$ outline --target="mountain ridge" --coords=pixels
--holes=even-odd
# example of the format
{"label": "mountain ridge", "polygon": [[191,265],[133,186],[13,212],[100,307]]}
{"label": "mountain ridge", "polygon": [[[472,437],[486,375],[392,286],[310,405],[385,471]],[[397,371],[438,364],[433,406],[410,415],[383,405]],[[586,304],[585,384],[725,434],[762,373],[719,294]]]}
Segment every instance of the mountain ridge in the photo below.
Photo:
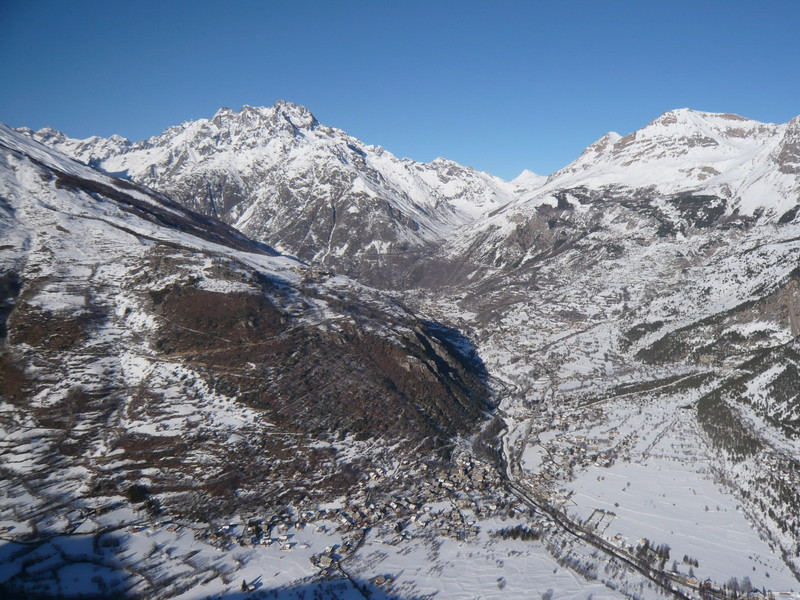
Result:
{"label": "mountain ridge", "polygon": [[[665,112],[643,128],[625,136],[610,132],[591,145],[575,161],[545,178],[525,171],[509,183],[481,174],[443,158],[426,164],[397,158],[381,147],[368,146],[337,129],[321,125],[307,108],[281,100],[271,107],[244,107],[238,112],[222,107],[212,118],[186,122],[136,144],[119,137],[72,140],[51,129],[23,132],[64,150],[67,154],[113,173],[122,173],[154,188],[164,187],[164,180],[181,183],[167,190],[205,213],[218,215],[252,237],[275,244],[303,258],[316,260],[347,271],[345,255],[362,256],[403,253],[439,245],[457,230],[473,227],[496,211],[549,202],[553,192],[563,188],[645,188],[662,194],[691,193],[723,197],[727,214],[764,214],[775,221],[795,206],[800,193],[800,116],[782,125],[759,122],[729,113],[710,113],[683,108]],[[266,204],[279,207],[288,200],[265,193],[243,182],[254,173],[278,173],[267,186],[301,198],[290,210],[306,212],[306,224],[298,229],[284,209],[265,209]],[[193,177],[185,163],[212,162],[220,144],[237,152],[262,150],[281,136],[288,136],[269,160],[221,157],[217,164]],[[291,143],[319,130],[335,142],[321,152]],[[318,182],[313,169],[296,163],[302,154],[328,172],[338,162],[336,182]],[[336,219],[361,212],[364,218],[349,218],[346,227],[357,240],[334,240]],[[341,205],[320,203],[322,196],[343,198]],[[263,198],[247,206],[240,199],[260,194]],[[375,205],[385,200],[388,212]],[[369,232],[360,236],[359,227]],[[206,129],[215,127],[213,136]]]}
{"label": "mountain ridge", "polygon": [[[681,109],[666,112],[643,128],[623,137],[611,132],[588,147],[576,161],[549,176],[545,189],[583,185],[595,188],[606,185],[621,185],[631,188],[655,186],[661,194],[702,190],[730,199],[731,208],[753,215],[760,207],[778,216],[790,208],[800,190],[794,174],[791,159],[797,152],[797,118],[780,125],[759,122],[729,113],[711,113]],[[778,206],[764,204],[764,197],[783,200]]]}
{"label": "mountain ridge", "polygon": [[308,109],[281,101],[270,108],[243,107],[239,112],[221,108],[213,117],[170,127],[158,136],[132,144],[125,140],[70,140],[48,130],[25,133],[105,171],[120,174],[164,192],[201,213],[218,216],[247,235],[307,260],[313,260],[347,273],[366,276],[368,269],[358,269],[348,257],[381,257],[429,250],[461,225],[508,202],[522,187],[440,158],[426,164],[396,157],[381,147],[368,146],[337,129],[321,125]]}

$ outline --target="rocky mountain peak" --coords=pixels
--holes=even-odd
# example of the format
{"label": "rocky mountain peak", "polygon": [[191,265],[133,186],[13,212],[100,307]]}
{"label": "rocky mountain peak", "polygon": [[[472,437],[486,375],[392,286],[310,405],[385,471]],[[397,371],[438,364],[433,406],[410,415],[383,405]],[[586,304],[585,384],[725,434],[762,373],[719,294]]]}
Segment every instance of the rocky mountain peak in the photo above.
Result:
{"label": "rocky mountain peak", "polygon": [[[133,145],[111,140],[52,140],[48,144],[110,173],[118,173],[160,191],[202,213],[221,218],[253,238],[267,242],[304,259],[316,259],[345,272],[359,254],[371,257],[405,256],[408,251],[437,243],[455,228],[508,201],[523,188],[443,158],[427,163],[398,158],[380,147],[369,146],[337,129],[322,125],[306,107],[282,100],[270,107],[243,106],[239,111],[223,106],[211,118],[186,122]],[[371,272],[376,270],[367,264],[364,269]]]}
{"label": "rocky mountain peak", "polygon": [[[35,135],[41,138],[54,141],[55,142],[63,141],[67,137],[63,133],[49,126],[45,126],[36,131]],[[22,131],[28,135],[30,135],[34,133],[30,128],[23,128],[19,131]]]}
{"label": "rocky mountain peak", "polygon": [[[310,110],[303,106],[287,101],[282,100],[275,103],[271,110],[280,113],[282,117],[292,122],[295,126],[307,128],[311,129],[315,127],[319,124],[317,120]],[[246,105],[243,110],[247,109],[256,110],[265,110],[263,109],[254,109]]]}
{"label": "rocky mountain peak", "polygon": [[271,107],[256,107],[245,104],[238,113],[227,107],[223,107],[217,111],[208,124],[231,135],[260,137],[260,133],[274,135],[282,131],[292,134],[293,136],[302,135],[302,132],[315,129],[319,123],[311,112],[305,107],[286,101],[279,101]]}
{"label": "rocky mountain peak", "polygon": [[765,134],[773,134],[778,126],[753,120],[731,113],[716,113],[697,111],[686,108],[668,111],[636,133],[639,138],[653,136],[683,139],[697,139],[704,136],[717,143],[723,143],[728,140],[747,138],[757,138]]}

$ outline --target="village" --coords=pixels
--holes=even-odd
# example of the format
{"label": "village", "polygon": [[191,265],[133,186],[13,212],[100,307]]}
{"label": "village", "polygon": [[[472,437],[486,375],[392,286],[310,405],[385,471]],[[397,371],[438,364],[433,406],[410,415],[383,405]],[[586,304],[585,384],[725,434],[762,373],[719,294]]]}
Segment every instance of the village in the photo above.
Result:
{"label": "village", "polygon": [[[338,506],[314,506],[286,507],[271,515],[242,517],[221,524],[205,525],[180,517],[147,518],[127,527],[127,532],[146,535],[162,530],[173,533],[189,530],[196,541],[214,546],[221,554],[239,548],[273,547],[283,552],[309,549],[308,544],[298,540],[300,533],[308,529],[316,535],[336,534],[342,541],[310,556],[312,564],[330,577],[340,576],[341,562],[357,550],[367,531],[380,528],[388,545],[396,545],[413,537],[439,538],[444,537],[463,542],[476,539],[480,529],[478,519],[499,515],[527,513],[504,488],[493,465],[476,459],[464,452],[451,466],[403,461],[398,470],[409,474],[408,480],[400,481],[386,469],[376,468],[357,484],[358,491]],[[391,580],[388,575],[373,583],[382,584]]]}

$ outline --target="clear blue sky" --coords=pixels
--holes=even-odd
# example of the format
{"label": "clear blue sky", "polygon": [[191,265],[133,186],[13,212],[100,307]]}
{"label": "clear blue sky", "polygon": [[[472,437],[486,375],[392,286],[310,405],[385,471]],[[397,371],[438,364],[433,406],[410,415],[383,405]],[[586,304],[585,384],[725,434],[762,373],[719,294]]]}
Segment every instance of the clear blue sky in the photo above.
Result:
{"label": "clear blue sky", "polygon": [[713,112],[733,112],[764,121],[783,122],[800,114],[800,1],[613,1],[438,1],[394,0],[246,1],[0,0],[0,121],[13,126],[52,126],[74,137],[118,133],[137,141],[185,120],[211,116],[220,106],[269,105],[281,98],[308,106],[319,120],[399,155],[427,161],[440,155],[510,179],[525,167],[545,175],[563,166],[606,131],[631,132],[670,109],[684,107]]}

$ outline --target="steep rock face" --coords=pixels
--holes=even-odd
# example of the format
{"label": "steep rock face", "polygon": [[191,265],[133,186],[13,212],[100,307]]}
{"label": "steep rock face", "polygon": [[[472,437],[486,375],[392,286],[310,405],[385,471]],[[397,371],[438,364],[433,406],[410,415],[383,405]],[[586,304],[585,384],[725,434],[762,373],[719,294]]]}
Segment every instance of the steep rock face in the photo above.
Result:
{"label": "steep rock face", "polygon": [[381,265],[415,260],[418,254],[426,254],[457,227],[510,200],[516,193],[540,182],[531,179],[513,184],[440,158],[428,164],[397,158],[382,148],[368,146],[339,130],[321,125],[306,108],[282,101],[269,108],[244,107],[239,113],[223,107],[212,119],[203,119],[170,128],[157,137],[135,143],[117,140],[71,140],[51,130],[26,133],[83,161],[97,165],[110,173],[123,173],[135,181],[157,189],[198,212],[220,218],[252,238],[267,242],[300,258],[313,260],[368,281],[374,276],[379,284],[392,275]]}
{"label": "steep rock face", "polygon": [[204,518],[257,506],[261,509],[286,502],[319,501],[349,492],[372,465],[388,466],[421,449],[441,458],[452,438],[472,432],[493,404],[482,363],[451,340],[465,343],[455,331],[448,334],[374,291],[342,277],[333,277],[278,254],[211,217],[203,217],[143,187],[102,174],[43,147],[4,127],[0,127],[0,231],[3,241],[0,268],[3,346],[0,350],[0,395],[4,406],[2,458],[3,492],[2,519],[13,517],[19,539],[43,535],[74,513],[119,500],[134,486],[149,490],[152,508],[163,507]]}
{"label": "steep rock face", "polygon": [[800,117],[797,117],[787,124],[783,137],[774,151],[771,156],[773,162],[777,165],[780,172],[787,175],[800,175]]}

